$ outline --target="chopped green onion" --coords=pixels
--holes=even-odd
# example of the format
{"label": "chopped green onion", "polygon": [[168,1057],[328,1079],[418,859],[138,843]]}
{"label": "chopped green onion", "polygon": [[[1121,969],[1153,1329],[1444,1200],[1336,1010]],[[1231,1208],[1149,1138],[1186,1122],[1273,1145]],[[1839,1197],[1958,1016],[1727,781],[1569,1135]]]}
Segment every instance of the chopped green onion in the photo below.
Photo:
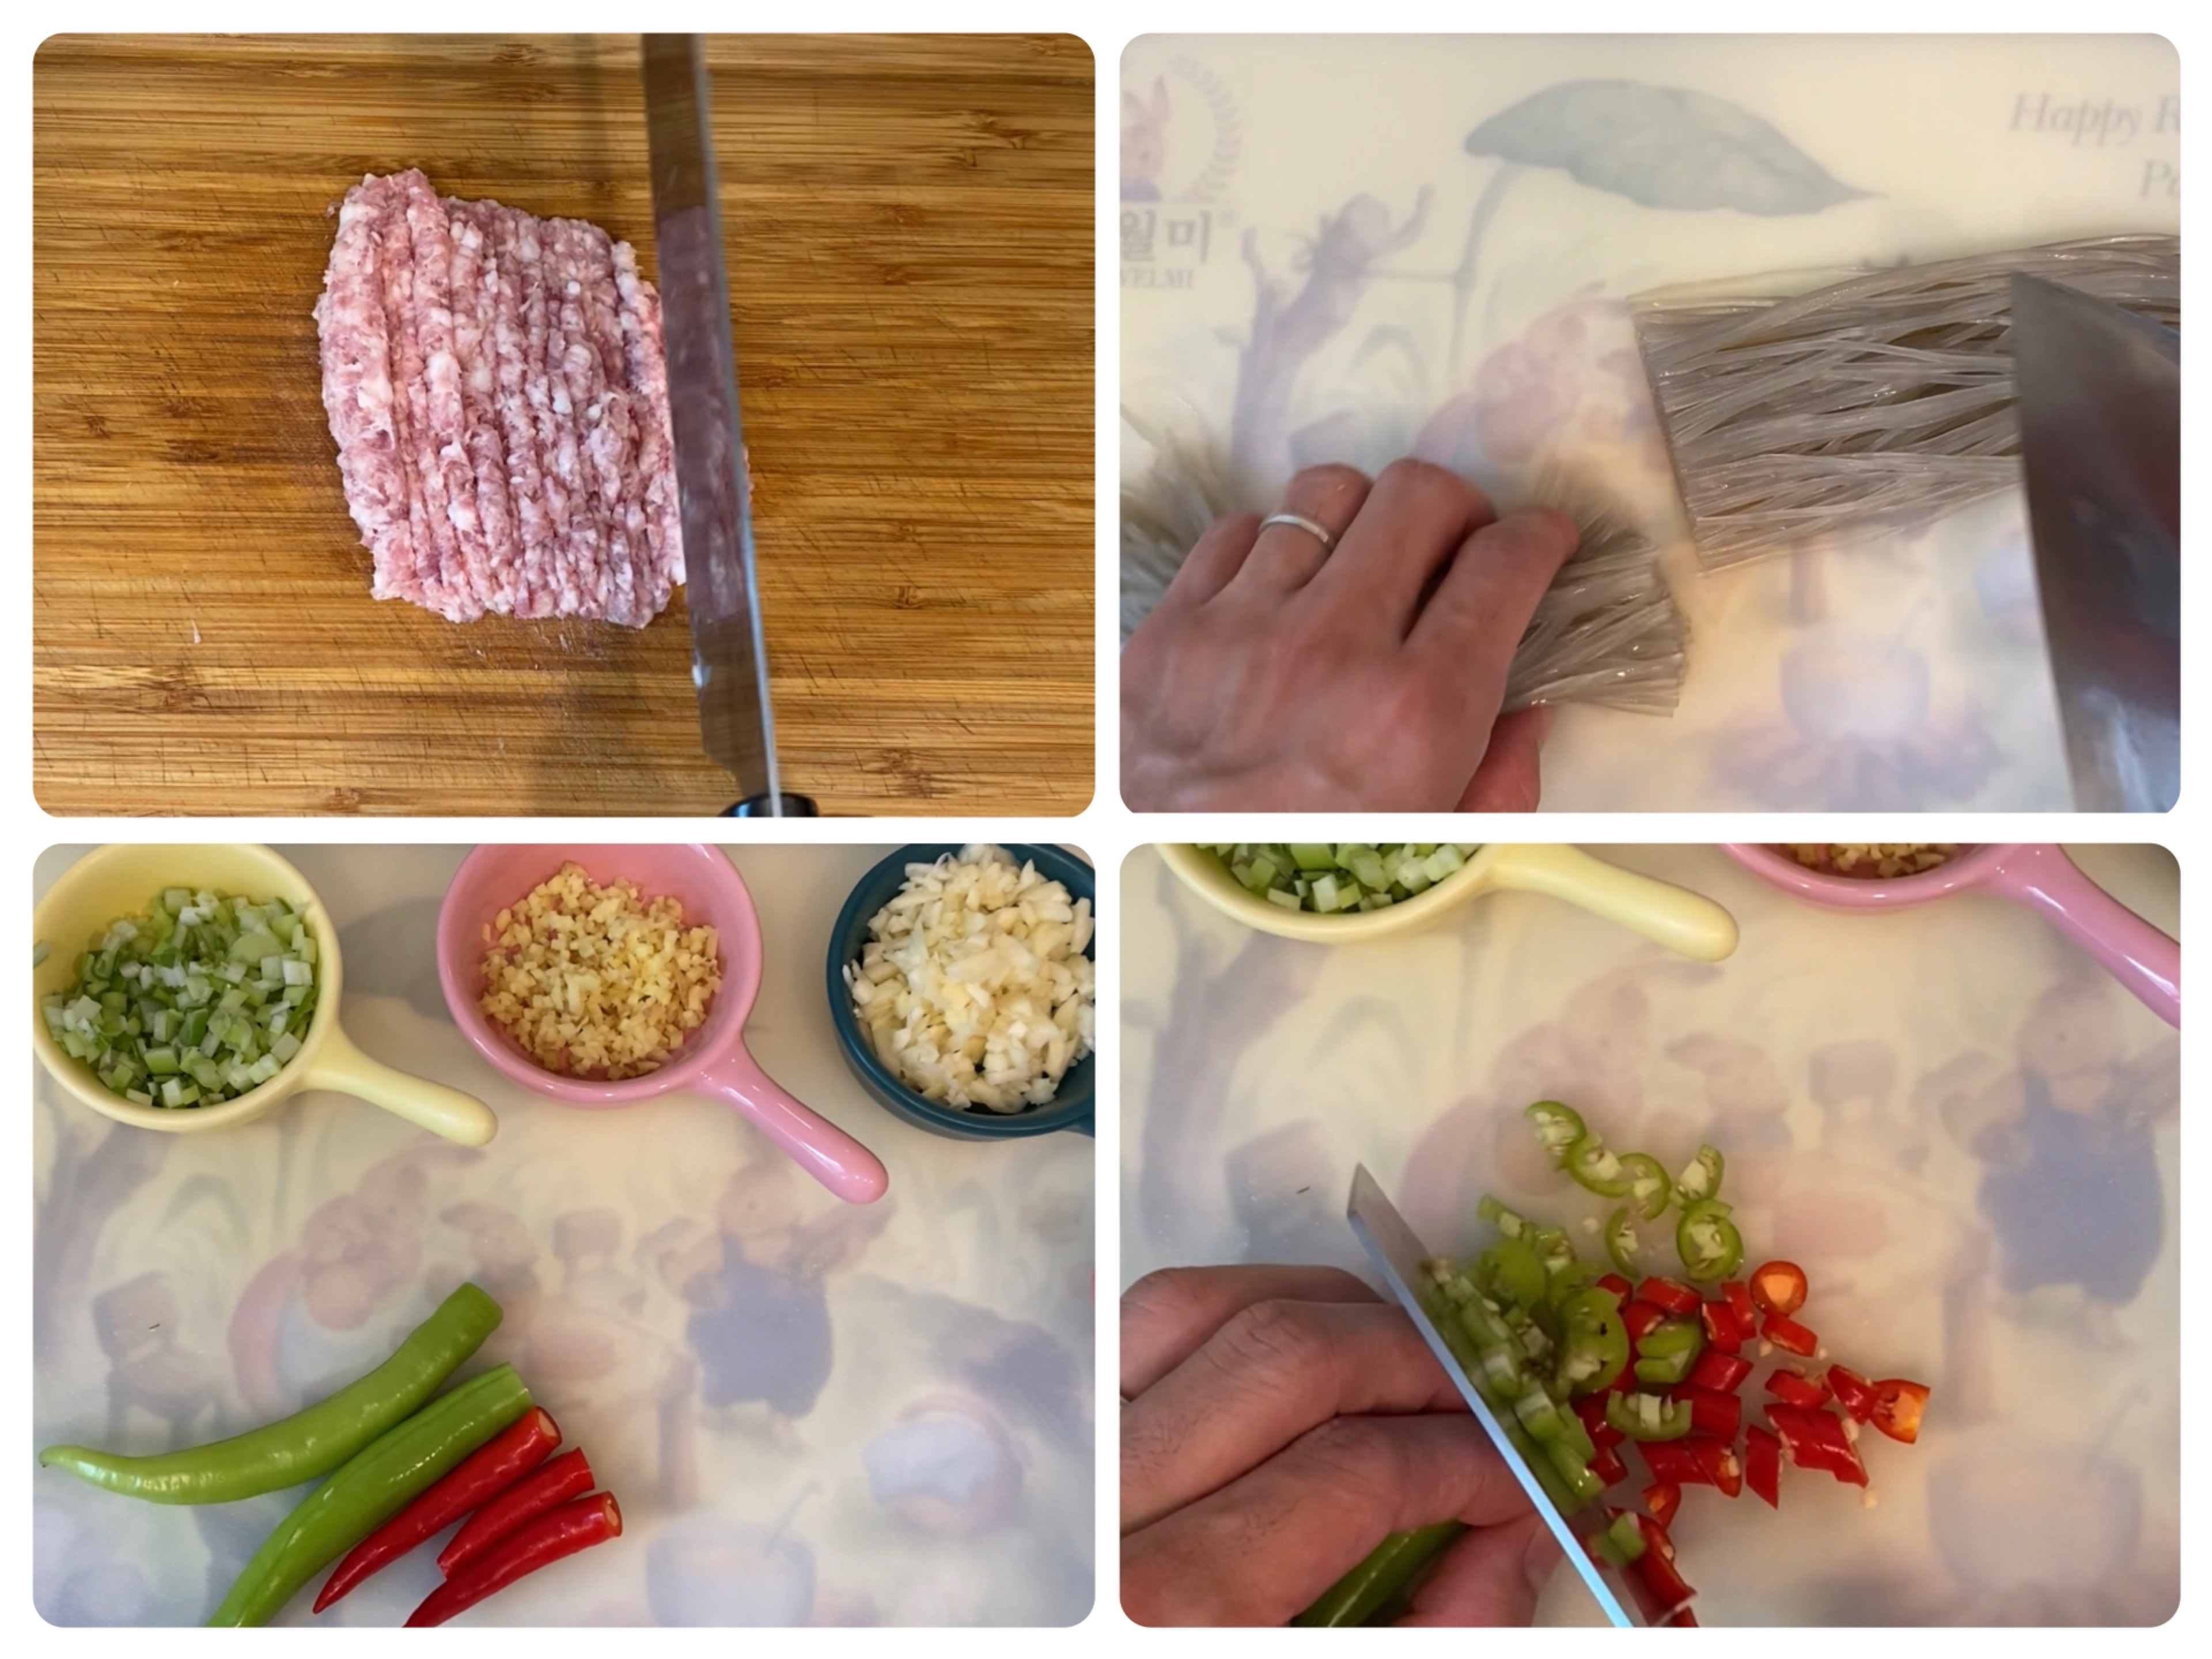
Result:
{"label": "chopped green onion", "polygon": [[1480,844],[1364,844],[1202,843],[1200,849],[1212,854],[1243,889],[1283,908],[1323,915],[1370,912],[1411,898],[1466,867]]}
{"label": "chopped green onion", "polygon": [[91,938],[70,988],[43,998],[40,1010],[50,1034],[71,1057],[86,1064],[110,1091],[140,1105],[174,1109],[221,1103],[270,1081],[299,1052],[315,1005],[318,977],[314,942],[305,916],[282,898],[260,902],[215,892],[170,887],[141,915],[120,918]]}

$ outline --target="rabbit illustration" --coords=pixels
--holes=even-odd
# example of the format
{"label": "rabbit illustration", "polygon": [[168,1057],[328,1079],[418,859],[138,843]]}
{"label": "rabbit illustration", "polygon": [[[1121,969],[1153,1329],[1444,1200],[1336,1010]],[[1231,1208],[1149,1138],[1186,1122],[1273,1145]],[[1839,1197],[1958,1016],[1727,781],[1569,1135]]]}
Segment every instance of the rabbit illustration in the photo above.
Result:
{"label": "rabbit illustration", "polygon": [[1157,77],[1149,94],[1141,97],[1125,89],[1121,95],[1122,121],[1121,134],[1121,200],[1153,203],[1162,199],[1160,180],[1166,160],[1166,125],[1172,110],[1164,76]]}

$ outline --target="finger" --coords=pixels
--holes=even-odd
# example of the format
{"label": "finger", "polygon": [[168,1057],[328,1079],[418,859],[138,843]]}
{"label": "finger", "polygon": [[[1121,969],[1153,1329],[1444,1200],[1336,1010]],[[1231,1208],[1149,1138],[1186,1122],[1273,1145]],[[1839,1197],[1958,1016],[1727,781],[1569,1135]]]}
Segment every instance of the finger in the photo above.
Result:
{"label": "finger", "polygon": [[1530,1623],[1541,1591],[1561,1557],[1551,1528],[1532,1511],[1466,1534],[1447,1548],[1417,1588],[1401,1625],[1413,1626],[1523,1626]]}
{"label": "finger", "polygon": [[1133,1400],[1182,1363],[1235,1315],[1255,1303],[1275,1300],[1321,1303],[1379,1303],[1378,1294],[1354,1276],[1337,1268],[1299,1266],[1241,1265],[1164,1270],[1145,1276],[1123,1294],[1121,1304],[1121,1392],[1125,1400]]}
{"label": "finger", "polygon": [[1458,1394],[1410,1321],[1395,1306],[1271,1301],[1253,1304],[1232,1316],[1188,1358],[1139,1396],[1121,1413],[1122,1528],[1133,1530],[1230,1482],[1332,1419],[1345,1415],[1436,1411],[1462,1406]]}
{"label": "finger", "polygon": [[1534,811],[1539,805],[1540,793],[1540,746],[1551,726],[1552,709],[1540,706],[1500,715],[1492,727],[1489,744],[1455,810],[1462,811]]}
{"label": "finger", "polygon": [[1324,570],[1308,587],[1313,603],[1341,610],[1401,640],[1407,636],[1429,583],[1470,534],[1496,517],[1487,497],[1457,475],[1431,463],[1404,459],[1382,469]]}
{"label": "finger", "polygon": [[[1243,562],[1234,585],[1235,591],[1282,596],[1304,587],[1331,557],[1330,545],[1304,526],[1278,523],[1260,527],[1250,555]],[[1293,477],[1285,489],[1280,512],[1298,516],[1322,527],[1333,544],[1355,520],[1370,492],[1370,482],[1364,474],[1350,466],[1330,465],[1305,469]]]}
{"label": "finger", "polygon": [[1236,574],[1250,553],[1258,532],[1258,515],[1241,513],[1217,520],[1193,546],[1154,611],[1193,608],[1212,599]]}
{"label": "finger", "polygon": [[1431,668],[1450,674],[1463,699],[1467,719],[1486,723],[1493,719],[1502,702],[1512,657],[1538,603],[1578,541],[1578,531],[1566,515],[1541,508],[1520,510],[1477,531],[1461,545],[1409,636],[1410,649]]}
{"label": "finger", "polygon": [[1285,1624],[1390,1534],[1455,1518],[1487,1528],[1527,1512],[1528,1500],[1479,1425],[1465,1413],[1395,1417],[1342,1417],[1331,1419],[1224,1489],[1196,1501],[1123,1540],[1123,1606],[1140,1624]]}

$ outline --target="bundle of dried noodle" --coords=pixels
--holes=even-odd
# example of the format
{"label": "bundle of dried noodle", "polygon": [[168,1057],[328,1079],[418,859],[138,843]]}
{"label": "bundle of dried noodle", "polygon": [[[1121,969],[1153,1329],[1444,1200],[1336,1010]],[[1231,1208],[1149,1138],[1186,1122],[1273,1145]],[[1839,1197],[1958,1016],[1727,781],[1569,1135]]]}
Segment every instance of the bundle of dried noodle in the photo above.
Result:
{"label": "bundle of dried noodle", "polygon": [[1715,568],[1778,551],[1814,538],[1846,538],[1918,522],[2017,483],[2019,443],[2012,375],[2009,280],[2017,272],[2039,276],[2112,301],[2166,326],[2179,328],[2179,241],[2174,236],[2136,235],[2087,240],[1867,273],[1790,296],[1772,292],[1786,277],[1662,290],[1632,301],[1632,317],[1702,562]]}
{"label": "bundle of dried noodle", "polygon": [[[1558,473],[1538,479],[1528,502],[1564,510],[1583,528],[1580,545],[1541,600],[1516,653],[1508,685],[1506,708],[1585,702],[1644,713],[1671,714],[1678,699],[1685,659],[1686,627],[1660,570],[1655,543]],[[1162,597],[1189,549],[1217,519],[1237,511],[1263,509],[1238,497],[1222,459],[1206,450],[1130,420],[1133,427],[1153,446],[1152,471],[1122,493],[1121,530],[1121,629],[1124,644]]]}

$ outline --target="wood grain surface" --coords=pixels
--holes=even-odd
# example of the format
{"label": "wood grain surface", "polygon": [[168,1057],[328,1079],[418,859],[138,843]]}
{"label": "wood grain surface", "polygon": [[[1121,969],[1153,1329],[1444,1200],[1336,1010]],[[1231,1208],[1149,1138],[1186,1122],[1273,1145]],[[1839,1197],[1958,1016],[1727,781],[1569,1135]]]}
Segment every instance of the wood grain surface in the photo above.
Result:
{"label": "wood grain surface", "polygon": [[[733,782],[701,753],[682,598],[648,628],[491,618],[461,626],[369,595],[369,559],[347,514],[322,406],[313,319],[339,197],[364,173],[422,167],[440,192],[595,221],[654,264],[635,37],[202,39],[51,39],[34,67],[34,792],[50,813],[702,813],[729,805]],[[1074,813],[1093,794],[1093,60],[1075,38],[784,36],[714,41],[715,126],[783,781],[832,813]]]}

